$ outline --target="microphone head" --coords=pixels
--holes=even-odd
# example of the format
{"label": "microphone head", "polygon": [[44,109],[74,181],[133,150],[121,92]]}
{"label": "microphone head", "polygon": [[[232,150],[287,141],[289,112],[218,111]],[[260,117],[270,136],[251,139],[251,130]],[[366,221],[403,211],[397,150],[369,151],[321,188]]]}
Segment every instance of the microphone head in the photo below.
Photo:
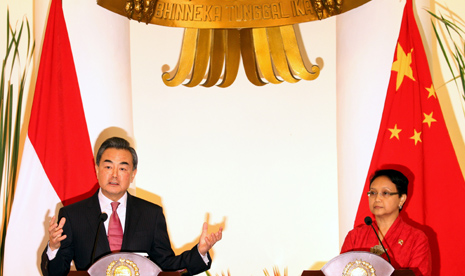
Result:
{"label": "microphone head", "polygon": [[106,213],[101,213],[99,217],[102,222],[103,220],[103,222],[107,220],[108,216]]}
{"label": "microphone head", "polygon": [[368,217],[365,217],[364,221],[366,225],[371,225],[372,223],[373,222],[371,217],[370,216],[366,216]]}

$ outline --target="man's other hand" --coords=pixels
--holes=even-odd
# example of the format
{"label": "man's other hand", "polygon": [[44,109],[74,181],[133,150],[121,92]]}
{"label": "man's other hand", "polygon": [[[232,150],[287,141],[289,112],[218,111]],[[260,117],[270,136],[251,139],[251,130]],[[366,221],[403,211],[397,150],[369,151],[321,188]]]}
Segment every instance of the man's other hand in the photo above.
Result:
{"label": "man's other hand", "polygon": [[222,232],[223,228],[221,226],[218,232],[214,233],[208,234],[208,226],[207,222],[204,222],[202,231],[199,242],[198,249],[201,255],[205,255],[212,248],[216,242],[222,239]]}

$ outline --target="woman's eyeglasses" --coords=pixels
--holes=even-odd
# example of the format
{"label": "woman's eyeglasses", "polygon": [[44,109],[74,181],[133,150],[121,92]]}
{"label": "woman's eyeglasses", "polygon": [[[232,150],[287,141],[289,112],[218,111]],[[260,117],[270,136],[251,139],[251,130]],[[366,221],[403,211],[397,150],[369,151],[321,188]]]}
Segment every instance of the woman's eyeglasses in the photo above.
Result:
{"label": "woman's eyeglasses", "polygon": [[368,197],[371,197],[375,198],[378,194],[383,198],[387,198],[393,195],[397,195],[400,193],[398,192],[392,192],[384,191],[379,193],[374,191],[371,191],[367,192]]}

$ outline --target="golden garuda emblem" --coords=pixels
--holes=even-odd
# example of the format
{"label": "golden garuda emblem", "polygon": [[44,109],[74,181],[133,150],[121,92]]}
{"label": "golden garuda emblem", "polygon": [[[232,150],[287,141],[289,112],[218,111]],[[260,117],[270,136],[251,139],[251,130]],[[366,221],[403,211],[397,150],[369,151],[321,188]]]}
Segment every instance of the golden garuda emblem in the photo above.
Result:
{"label": "golden garuda emblem", "polygon": [[356,260],[353,262],[349,262],[346,266],[343,271],[342,276],[376,276],[375,270],[373,266],[369,263],[365,261],[360,260]]}
{"label": "golden garuda emblem", "polygon": [[106,276],[140,276],[139,269],[136,264],[136,263],[131,260],[127,259],[123,259],[121,258],[118,260],[112,261],[108,266],[106,270]]}
{"label": "golden garuda emblem", "polygon": [[109,10],[137,21],[171,27],[183,27],[185,30],[177,69],[175,73],[164,72],[162,76],[163,82],[168,86],[177,86],[181,84],[188,87],[200,85],[207,87],[215,85],[222,87],[229,87],[236,78],[240,64],[241,58],[247,78],[255,85],[262,86],[268,83],[277,84],[284,82],[294,83],[302,80],[314,80],[319,76],[320,68],[316,65],[305,66],[294,27],[295,24],[327,18],[355,8],[371,0],[204,0],[97,0],[98,4]]}

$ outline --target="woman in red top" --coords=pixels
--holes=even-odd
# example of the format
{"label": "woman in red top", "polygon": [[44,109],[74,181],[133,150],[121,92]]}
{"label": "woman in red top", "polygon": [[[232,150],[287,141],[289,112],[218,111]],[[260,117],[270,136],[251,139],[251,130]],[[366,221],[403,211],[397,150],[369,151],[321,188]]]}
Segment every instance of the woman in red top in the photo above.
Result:
{"label": "woman in red top", "polygon": [[[431,254],[428,239],[422,231],[409,225],[403,221],[399,214],[407,198],[408,179],[400,172],[395,170],[380,170],[376,171],[370,182],[370,189],[368,193],[369,207],[376,220],[373,224],[378,232],[380,238],[390,257],[392,265],[397,269],[412,269],[417,276],[431,276]],[[350,231],[346,237],[341,250],[342,254],[349,251],[368,251],[380,255],[387,260],[387,257],[374,232],[371,226],[363,225]]]}

